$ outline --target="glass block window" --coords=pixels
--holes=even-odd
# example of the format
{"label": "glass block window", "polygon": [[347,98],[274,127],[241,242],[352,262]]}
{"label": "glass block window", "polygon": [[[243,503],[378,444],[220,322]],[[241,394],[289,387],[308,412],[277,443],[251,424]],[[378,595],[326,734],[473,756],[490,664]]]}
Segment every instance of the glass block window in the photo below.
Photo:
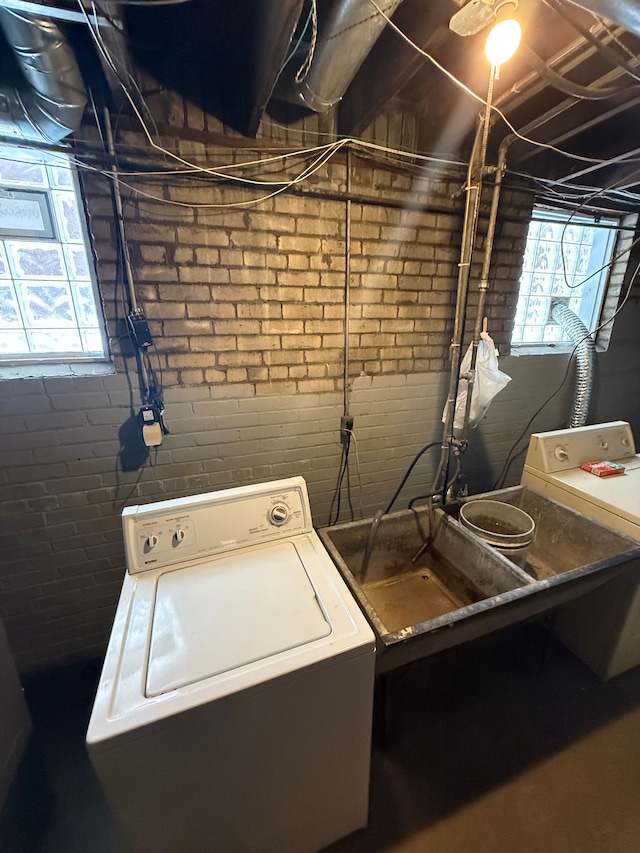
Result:
{"label": "glass block window", "polygon": [[0,363],[62,362],[104,360],[108,351],[100,299],[88,246],[85,218],[75,173],[66,155],[51,154],[0,144]]}
{"label": "glass block window", "polygon": [[556,345],[568,341],[561,328],[550,316],[553,302],[562,302],[577,314],[589,329],[593,330],[598,324],[609,275],[608,263],[612,260],[619,222],[614,219],[597,219],[587,216],[571,215],[563,211],[535,207],[529,227],[511,345]]}

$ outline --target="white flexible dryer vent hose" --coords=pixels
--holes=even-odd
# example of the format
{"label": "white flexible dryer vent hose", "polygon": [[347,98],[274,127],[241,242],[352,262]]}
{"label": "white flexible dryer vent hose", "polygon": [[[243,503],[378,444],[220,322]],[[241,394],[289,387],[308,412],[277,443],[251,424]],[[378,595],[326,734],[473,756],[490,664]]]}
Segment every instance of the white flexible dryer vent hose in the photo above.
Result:
{"label": "white flexible dryer vent hose", "polygon": [[569,427],[574,428],[586,425],[591,396],[595,366],[595,343],[587,327],[577,315],[563,303],[556,302],[552,306],[551,314],[553,318],[563,329],[575,347],[576,367],[576,384],[573,404]]}

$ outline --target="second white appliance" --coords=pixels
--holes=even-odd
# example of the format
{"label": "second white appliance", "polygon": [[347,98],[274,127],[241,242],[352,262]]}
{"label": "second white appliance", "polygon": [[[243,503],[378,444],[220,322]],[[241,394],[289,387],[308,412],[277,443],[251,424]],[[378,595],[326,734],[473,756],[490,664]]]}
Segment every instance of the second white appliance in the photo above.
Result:
{"label": "second white appliance", "polygon": [[[636,455],[636,449],[630,425],[622,420],[608,423],[535,434],[531,436],[522,477],[522,485],[570,507],[599,522],[640,541],[640,455]],[[564,644],[603,678],[612,677],[640,664],[640,567],[635,563],[621,576],[558,610],[555,631]],[[584,462],[616,461],[625,467],[624,473],[605,477],[598,477],[580,467]]]}

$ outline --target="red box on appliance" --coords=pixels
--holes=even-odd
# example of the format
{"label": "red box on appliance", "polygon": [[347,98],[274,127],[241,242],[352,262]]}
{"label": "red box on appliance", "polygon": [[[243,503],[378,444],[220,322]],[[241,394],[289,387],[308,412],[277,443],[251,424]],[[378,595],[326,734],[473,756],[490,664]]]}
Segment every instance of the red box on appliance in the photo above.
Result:
{"label": "red box on appliance", "polygon": [[605,477],[623,474],[625,471],[625,467],[619,463],[607,461],[597,461],[595,462],[585,462],[580,466],[582,469],[599,477]]}

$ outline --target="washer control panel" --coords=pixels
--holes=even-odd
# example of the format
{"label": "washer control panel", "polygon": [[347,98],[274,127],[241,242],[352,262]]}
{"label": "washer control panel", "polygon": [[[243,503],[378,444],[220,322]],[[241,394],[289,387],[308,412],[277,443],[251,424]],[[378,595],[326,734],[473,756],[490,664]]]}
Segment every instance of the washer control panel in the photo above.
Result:
{"label": "washer control panel", "polygon": [[136,507],[126,508],[123,513],[123,527],[128,572],[133,573],[177,565],[311,531],[312,524],[306,484],[301,477],[288,480],[232,489]]}
{"label": "washer control panel", "polygon": [[634,441],[630,426],[627,422],[618,421],[603,424],[532,434],[525,462],[526,468],[547,473],[555,473],[579,467],[583,462],[604,461],[613,461],[632,457],[636,453]]}

